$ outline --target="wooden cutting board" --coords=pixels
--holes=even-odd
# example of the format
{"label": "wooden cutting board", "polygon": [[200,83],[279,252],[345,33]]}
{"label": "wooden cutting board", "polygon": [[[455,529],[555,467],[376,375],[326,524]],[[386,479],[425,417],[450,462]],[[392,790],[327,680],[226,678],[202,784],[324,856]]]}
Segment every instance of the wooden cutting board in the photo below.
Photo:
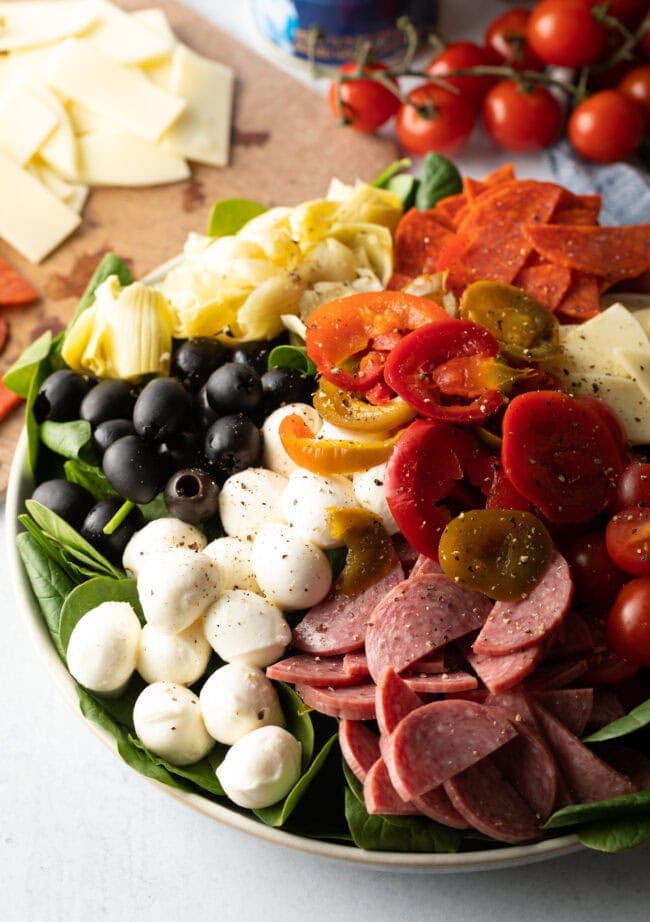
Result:
{"label": "wooden cutting board", "polygon": [[[242,45],[175,0],[117,0],[128,11],[157,5],[165,11],[177,37],[195,50],[232,67],[236,77],[231,160],[228,168],[217,169],[193,164],[191,178],[183,183],[144,189],[96,189],[91,192],[79,230],[43,263],[35,267],[0,241],[0,251],[43,293],[41,302],[25,311],[6,311],[11,327],[10,343],[0,359],[0,373],[7,369],[28,343],[50,327],[57,332],[66,324],[100,257],[110,250],[129,260],[134,276],[139,278],[179,252],[189,230],[204,231],[211,205],[215,199],[242,196],[270,204],[291,204],[323,194],[333,174],[346,181],[375,176],[397,155],[390,140],[362,135],[336,124],[322,98]],[[22,410],[17,410],[0,425],[0,492],[6,488],[9,468],[22,422]]]}

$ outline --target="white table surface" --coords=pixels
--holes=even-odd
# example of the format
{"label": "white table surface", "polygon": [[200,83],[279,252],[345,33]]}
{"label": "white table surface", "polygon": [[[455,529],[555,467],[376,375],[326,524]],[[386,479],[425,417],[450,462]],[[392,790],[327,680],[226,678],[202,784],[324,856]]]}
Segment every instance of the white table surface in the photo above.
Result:
{"label": "white table surface", "polygon": [[[0,601],[3,625],[0,666],[0,921],[15,922],[195,922],[199,919],[299,922],[335,919],[368,922],[411,919],[498,922],[562,920],[573,922],[633,922],[648,919],[650,848],[623,855],[609,856],[586,852],[543,864],[505,871],[462,875],[438,876],[375,872],[328,862],[273,847],[226,828],[187,809],[140,778],[113,756],[63,703],[32,648],[11,597],[4,555],[0,553]],[[243,41],[256,44],[242,0],[194,0],[193,4]],[[486,20],[497,3],[447,2],[446,23],[455,20],[454,35],[472,35],[470,10],[480,8]],[[487,166],[480,144],[461,158],[461,167],[480,176]],[[545,170],[544,158],[527,158],[525,172],[539,177]]]}

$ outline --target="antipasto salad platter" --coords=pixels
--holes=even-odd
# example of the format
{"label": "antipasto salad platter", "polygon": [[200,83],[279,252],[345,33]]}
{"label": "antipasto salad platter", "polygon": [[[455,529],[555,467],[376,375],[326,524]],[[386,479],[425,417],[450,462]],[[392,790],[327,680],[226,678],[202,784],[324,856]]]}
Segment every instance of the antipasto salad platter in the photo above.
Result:
{"label": "antipasto salad platter", "polygon": [[479,180],[461,177],[449,160],[430,154],[420,181],[393,166],[373,182],[332,183],[324,198],[272,209],[247,199],[217,202],[206,234],[191,234],[182,256],[142,283],[114,253],[103,258],[66,332],[36,340],[4,377],[6,385],[27,400],[26,434],[13,479],[28,496],[8,509],[24,573],[57,655],[75,684],[82,713],[113,738],[120,756],[134,769],[182,794],[308,842],[334,843],[338,855],[357,851],[446,856],[544,849],[574,833],[584,845],[608,852],[628,849],[650,839],[650,308],[627,309],[650,269],[650,225],[601,227],[598,196],[576,195],[554,183],[517,178],[507,166]]}

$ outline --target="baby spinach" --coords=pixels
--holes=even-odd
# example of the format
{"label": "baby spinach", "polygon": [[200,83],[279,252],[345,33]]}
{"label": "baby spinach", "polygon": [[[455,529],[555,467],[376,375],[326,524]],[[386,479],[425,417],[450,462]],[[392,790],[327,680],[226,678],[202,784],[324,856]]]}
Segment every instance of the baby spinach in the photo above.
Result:
{"label": "baby spinach", "polygon": [[[223,796],[224,792],[210,761],[207,757],[192,765],[181,767],[175,766],[147,750],[140,740],[129,734],[128,739],[129,744],[147,757],[150,762],[160,767],[170,775],[191,782],[198,787],[216,796]],[[217,744],[217,750],[225,750],[220,755],[218,762],[222,761],[225,754],[226,747]]]}
{"label": "baby spinach", "polygon": [[302,763],[303,771],[309,764],[313,756],[315,735],[312,721],[309,710],[305,710],[304,703],[298,694],[286,683],[274,683],[279,696],[282,709],[285,718],[287,730],[298,739],[302,747]]}
{"label": "baby spinach", "polygon": [[27,452],[30,471],[35,475],[40,443],[40,428],[34,416],[33,409],[37,396],[41,386],[50,373],[51,367],[47,358],[38,363],[31,379],[26,399],[25,422],[27,437]]}
{"label": "baby spinach", "polygon": [[308,357],[306,348],[301,346],[279,345],[274,348],[270,353],[268,359],[268,369],[270,370],[276,367],[282,367],[296,369],[304,375],[314,376],[317,370],[316,366],[312,360]]}
{"label": "baby spinach", "polygon": [[169,513],[166,506],[163,493],[159,493],[156,497],[147,504],[139,505],[139,508],[144,517],[146,522],[161,518],[168,517]]}
{"label": "baby spinach", "polygon": [[246,224],[252,219],[267,211],[266,207],[259,203],[251,200],[239,198],[218,200],[213,206],[209,218],[207,232],[209,236],[218,237],[234,235]]}
{"label": "baby spinach", "polygon": [[66,422],[45,421],[40,427],[40,440],[52,451],[68,459],[78,459],[82,450],[91,442],[92,432],[90,423],[84,420],[77,420]]}
{"label": "baby spinach", "polygon": [[74,588],[74,583],[64,569],[48,555],[32,535],[26,531],[17,536],[17,547],[30,583],[57,651],[63,659],[64,651],[59,632],[61,614],[65,599]]}
{"label": "baby spinach", "polygon": [[597,850],[610,853],[617,853],[634,848],[650,840],[650,812],[637,816],[622,817],[614,820],[595,823],[579,831],[578,836],[584,846]]}
{"label": "baby spinach", "polygon": [[52,340],[52,332],[48,330],[28,346],[21,355],[8,370],[5,374],[3,380],[6,386],[15,393],[25,399],[27,398],[33,378],[40,363],[49,356]]}
{"label": "baby spinach", "polygon": [[59,545],[54,542],[48,537],[44,533],[28,515],[22,514],[17,517],[19,522],[27,532],[31,535],[47,557],[48,557],[62,569],[75,585],[84,581],[87,577],[83,567],[81,567],[69,560]]}
{"label": "baby spinach", "polygon": [[34,520],[51,539],[61,546],[64,552],[77,562],[83,565],[96,575],[105,575],[120,579],[123,575],[121,571],[114,566],[72,527],[54,512],[41,504],[33,500],[26,500],[26,506],[27,510]]}
{"label": "baby spinach", "polygon": [[70,637],[75,626],[88,611],[107,601],[127,602],[133,607],[141,623],[145,623],[138,595],[136,581],[132,579],[114,579],[106,577],[95,577],[74,588],[66,598],[60,617],[59,635],[64,650],[66,652]]}
{"label": "baby spinach", "polygon": [[400,174],[412,166],[412,161],[408,158],[402,158],[402,159],[394,161],[374,179],[369,184],[377,188],[386,188],[391,179]]}
{"label": "baby spinach", "polygon": [[624,716],[603,727],[585,738],[585,742],[601,742],[614,739],[631,734],[645,727],[650,726],[650,698]]}
{"label": "baby spinach", "polygon": [[101,260],[80,300],[75,312],[67,329],[72,327],[79,315],[92,305],[95,298],[95,290],[111,275],[117,275],[121,286],[127,286],[133,282],[133,278],[129,268],[122,258],[110,252],[105,254]]}
{"label": "baby spinach", "polygon": [[462,180],[459,172],[455,165],[441,154],[435,153],[428,153],[424,160],[421,178],[415,199],[415,205],[418,210],[426,210],[435,206],[437,202],[444,198],[462,192]]}
{"label": "baby spinach", "polygon": [[390,179],[386,185],[387,190],[399,196],[404,211],[408,210],[414,205],[420,182],[417,178],[409,174],[400,174]]}
{"label": "baby spinach", "polygon": [[650,810],[650,790],[645,790],[594,803],[578,804],[566,806],[555,812],[543,825],[544,830],[585,824],[602,820],[615,819],[631,813],[640,814]]}
{"label": "baby spinach", "polygon": [[98,467],[78,458],[71,458],[64,463],[64,473],[67,480],[81,486],[90,492],[98,501],[115,498],[118,494],[110,485],[102,470]]}

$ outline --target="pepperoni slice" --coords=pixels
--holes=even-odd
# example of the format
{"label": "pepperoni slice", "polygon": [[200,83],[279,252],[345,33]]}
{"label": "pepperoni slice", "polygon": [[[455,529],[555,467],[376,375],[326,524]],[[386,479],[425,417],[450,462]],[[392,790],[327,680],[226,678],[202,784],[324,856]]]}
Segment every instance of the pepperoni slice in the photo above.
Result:
{"label": "pepperoni slice", "polygon": [[351,720],[342,720],[339,725],[339,743],[343,757],[357,779],[363,784],[370,769],[380,757],[379,743],[377,735],[362,722]]}
{"label": "pepperoni slice", "polygon": [[435,272],[436,262],[442,246],[453,236],[453,232],[442,222],[437,217],[434,211],[420,211],[416,208],[412,208],[401,219],[396,230],[394,246],[395,273],[411,276]]}
{"label": "pepperoni slice", "polygon": [[522,289],[531,297],[540,302],[552,311],[558,308],[568,291],[571,284],[572,277],[570,269],[547,262],[541,262],[537,264],[524,266],[515,278],[513,284]]}
{"label": "pepperoni slice", "polygon": [[583,322],[596,316],[600,313],[600,286],[595,276],[577,272],[571,272],[571,281],[556,309],[558,314],[563,318],[572,322]]}
{"label": "pepperoni slice", "polygon": [[11,266],[7,260],[0,256],[0,306],[9,307],[25,306],[32,303],[38,299],[39,295],[35,288],[16,270]]}

